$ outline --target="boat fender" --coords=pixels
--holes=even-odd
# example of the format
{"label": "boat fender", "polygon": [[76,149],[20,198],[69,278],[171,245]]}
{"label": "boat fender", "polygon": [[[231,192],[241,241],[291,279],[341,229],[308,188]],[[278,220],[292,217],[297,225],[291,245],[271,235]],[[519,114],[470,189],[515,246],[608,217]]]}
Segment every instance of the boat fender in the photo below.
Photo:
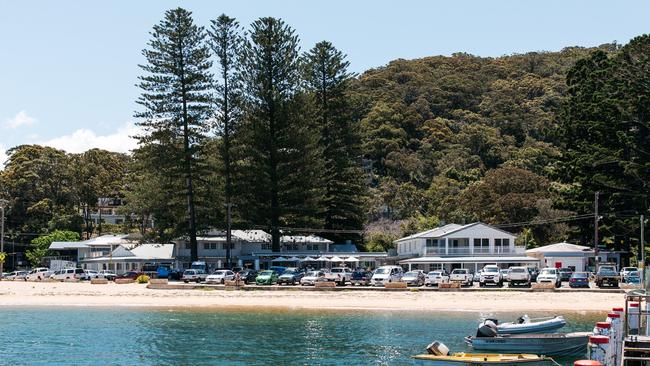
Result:
{"label": "boat fender", "polygon": [[487,320],[482,324],[480,325],[477,331],[477,337],[495,337],[499,334],[498,333],[497,325],[493,322],[489,320]]}
{"label": "boat fender", "polygon": [[427,349],[428,353],[437,356],[445,356],[449,355],[449,348],[442,343],[437,341],[433,342],[427,346]]}

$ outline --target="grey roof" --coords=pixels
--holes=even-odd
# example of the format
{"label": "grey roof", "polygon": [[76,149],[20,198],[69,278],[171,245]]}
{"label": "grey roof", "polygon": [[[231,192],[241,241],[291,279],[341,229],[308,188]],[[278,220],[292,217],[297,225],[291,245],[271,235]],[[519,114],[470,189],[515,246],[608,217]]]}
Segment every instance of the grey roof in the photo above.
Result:
{"label": "grey roof", "polygon": [[49,247],[50,250],[66,250],[71,249],[88,248],[88,246],[83,242],[52,242]]}
{"label": "grey roof", "polygon": [[544,246],[527,250],[526,249],[526,253],[532,253],[530,254],[539,253],[543,253],[541,254],[550,253],[587,253],[592,252],[595,250],[589,247],[563,242],[562,243],[558,243]]}
{"label": "grey roof", "polygon": [[506,231],[481,222],[476,222],[469,224],[464,225],[452,224],[448,224],[443,226],[418,233],[399,239],[395,241],[397,243],[417,238],[441,238],[477,225],[482,225],[490,229],[498,231],[503,233],[509,236],[516,237],[516,235]]}

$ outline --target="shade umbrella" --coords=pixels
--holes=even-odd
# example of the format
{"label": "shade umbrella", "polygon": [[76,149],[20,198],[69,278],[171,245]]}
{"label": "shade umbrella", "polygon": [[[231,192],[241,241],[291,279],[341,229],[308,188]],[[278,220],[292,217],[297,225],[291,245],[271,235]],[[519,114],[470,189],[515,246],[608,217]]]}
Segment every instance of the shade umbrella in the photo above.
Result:
{"label": "shade umbrella", "polygon": [[335,256],[331,258],[330,261],[333,262],[343,262],[343,259],[337,256]]}
{"label": "shade umbrella", "polygon": [[322,261],[326,262],[330,261],[330,259],[324,256],[321,256],[315,259],[317,261]]}
{"label": "shade umbrella", "polygon": [[271,262],[284,262],[288,261],[287,258],[282,257],[278,257],[273,259],[272,258]]}
{"label": "shade umbrella", "polygon": [[316,259],[310,256],[308,256],[299,260],[302,262],[305,262],[316,261]]}
{"label": "shade umbrella", "polygon": [[346,262],[359,262],[360,260],[358,258],[351,256],[347,258],[343,261]]}
{"label": "shade umbrella", "polygon": [[287,259],[288,262],[296,262],[300,261],[300,258],[296,257],[297,256],[293,256]]}

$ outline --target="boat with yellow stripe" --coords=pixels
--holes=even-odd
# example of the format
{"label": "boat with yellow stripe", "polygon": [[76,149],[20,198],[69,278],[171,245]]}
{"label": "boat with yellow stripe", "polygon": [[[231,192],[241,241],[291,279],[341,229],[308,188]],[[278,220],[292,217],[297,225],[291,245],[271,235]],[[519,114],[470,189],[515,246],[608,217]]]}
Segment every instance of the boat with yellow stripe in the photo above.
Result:
{"label": "boat with yellow stripe", "polygon": [[530,354],[487,354],[465,353],[460,352],[449,355],[439,355],[427,354],[417,355],[412,357],[415,365],[432,366],[486,366],[490,365],[509,366],[556,366],[558,365],[552,358]]}

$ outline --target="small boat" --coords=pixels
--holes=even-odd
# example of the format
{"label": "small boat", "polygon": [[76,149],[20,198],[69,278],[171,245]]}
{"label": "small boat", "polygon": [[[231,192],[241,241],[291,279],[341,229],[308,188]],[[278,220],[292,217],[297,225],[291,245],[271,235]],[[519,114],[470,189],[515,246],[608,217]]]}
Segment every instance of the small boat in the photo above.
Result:
{"label": "small boat", "polygon": [[512,366],[519,366],[523,365],[530,366],[560,366],[551,358],[529,354],[483,354],[459,353],[449,354],[449,349],[442,343],[435,341],[427,346],[427,354],[412,356],[415,365],[442,366],[485,366],[489,365]]}
{"label": "small boat", "polygon": [[485,366],[489,365],[510,366],[555,366],[559,365],[553,359],[548,357],[529,354],[482,354],[460,353],[453,353],[455,354],[444,356],[440,356],[428,354],[417,355],[412,357],[415,365],[432,366]]}
{"label": "small boat", "polygon": [[548,334],[529,334],[507,335],[499,335],[492,337],[466,337],[465,339],[469,346],[476,350],[495,352],[530,353],[544,355],[574,355],[586,353],[587,349],[588,338],[591,332],[576,332],[572,333]]}
{"label": "small boat", "polygon": [[536,333],[540,333],[551,332],[563,327],[567,324],[565,320],[562,316],[557,316],[550,318],[542,318],[532,319],[527,315],[523,315],[517,319],[517,322],[497,323],[497,330],[499,334],[513,334]]}

